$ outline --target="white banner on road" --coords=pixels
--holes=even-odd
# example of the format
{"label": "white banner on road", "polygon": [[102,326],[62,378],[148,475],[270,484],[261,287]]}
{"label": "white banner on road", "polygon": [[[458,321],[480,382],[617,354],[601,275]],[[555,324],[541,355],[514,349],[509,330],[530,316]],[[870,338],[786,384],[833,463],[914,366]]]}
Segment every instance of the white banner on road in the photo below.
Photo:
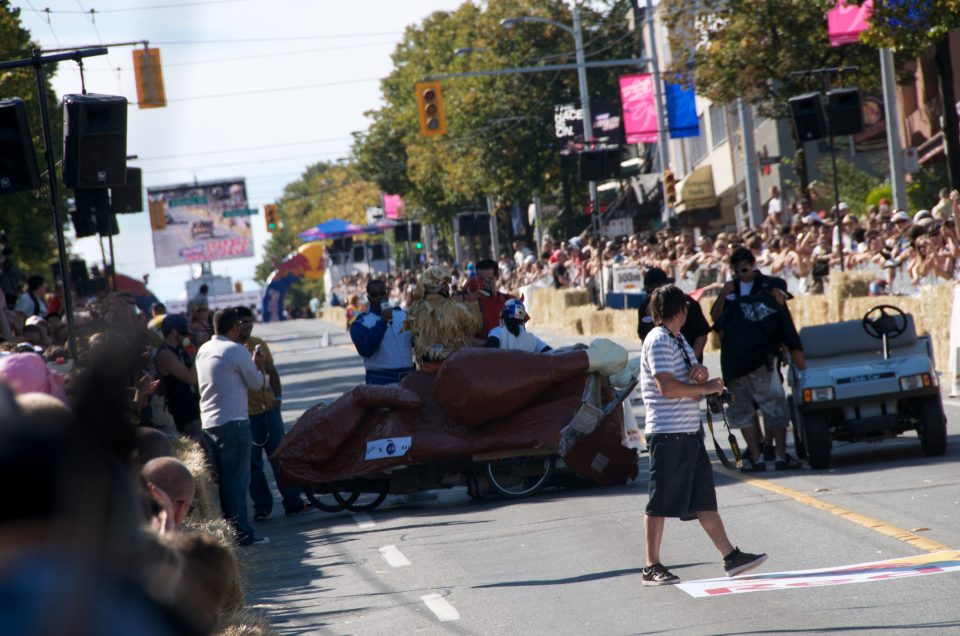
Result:
{"label": "white banner on road", "polygon": [[365,460],[369,460],[402,456],[408,452],[412,445],[412,437],[408,436],[406,437],[388,438],[370,441],[367,442]]}
{"label": "white banner on road", "polygon": [[703,580],[677,584],[679,588],[694,597],[724,596],[749,592],[782,590],[872,582],[901,578],[960,571],[960,551],[943,551],[935,553],[890,560],[818,569]]}

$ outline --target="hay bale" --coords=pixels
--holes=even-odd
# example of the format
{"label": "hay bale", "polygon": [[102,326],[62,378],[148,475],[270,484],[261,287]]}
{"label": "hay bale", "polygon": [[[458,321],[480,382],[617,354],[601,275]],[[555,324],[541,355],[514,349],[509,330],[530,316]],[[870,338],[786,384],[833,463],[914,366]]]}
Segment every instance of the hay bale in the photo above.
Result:
{"label": "hay bale", "polygon": [[238,564],[240,574],[233,583],[224,606],[224,614],[242,610],[245,605],[245,595],[243,582],[250,570],[250,563],[245,559],[241,559],[236,546],[236,534],[234,529],[225,519],[213,519],[198,521],[188,518],[184,524],[184,531],[202,532],[213,536],[220,543],[231,551],[236,559]]}
{"label": "hay bale", "polygon": [[323,317],[325,321],[327,321],[345,325],[346,321],[346,310],[342,307],[328,307],[324,309]]}
{"label": "hay bale", "polygon": [[925,286],[921,289],[920,298],[920,313],[923,319],[923,332],[931,334],[937,367],[945,372],[950,370],[950,331],[953,306],[953,283],[942,283],[937,285]]}
{"label": "hay bale", "polygon": [[843,320],[844,310],[844,303],[849,299],[867,297],[869,293],[869,284],[875,277],[874,273],[862,271],[846,271],[834,270],[830,272],[829,281],[825,294],[828,302],[828,319],[832,322]]}
{"label": "hay bale", "polygon": [[204,453],[197,442],[190,438],[182,436],[173,440],[174,456],[186,465],[195,479],[196,489],[193,506],[188,516],[188,521],[192,520],[198,523],[210,520],[219,519],[222,515],[219,507],[217,489]]}
{"label": "hay bale", "polygon": [[590,311],[589,328],[591,335],[611,335],[613,332],[613,315],[614,310],[605,309],[601,310],[596,310],[591,307],[586,310]]}
{"label": "hay bale", "polygon": [[261,613],[245,609],[225,614],[221,616],[217,626],[213,633],[216,636],[273,636],[278,633]]}
{"label": "hay bale", "polygon": [[612,332],[614,337],[620,339],[628,341],[635,340],[637,349],[640,345],[640,341],[637,335],[637,326],[638,316],[636,310],[626,309],[628,310],[612,310]]}
{"label": "hay bale", "polygon": [[789,301],[789,308],[794,320],[795,326],[799,329],[805,326],[818,325],[828,322],[829,307],[827,298],[822,295],[803,294],[796,296],[793,300]]}

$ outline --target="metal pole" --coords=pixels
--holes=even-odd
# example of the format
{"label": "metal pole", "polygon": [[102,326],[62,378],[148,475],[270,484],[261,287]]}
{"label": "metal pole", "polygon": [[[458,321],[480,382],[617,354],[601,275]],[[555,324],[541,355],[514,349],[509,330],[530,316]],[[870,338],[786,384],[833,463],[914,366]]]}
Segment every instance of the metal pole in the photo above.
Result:
{"label": "metal pole", "polygon": [[488,217],[488,226],[490,238],[490,247],[491,257],[494,261],[498,261],[499,255],[498,228],[495,213],[494,197],[488,195],[486,198]]}
{"label": "metal pole", "polygon": [[[584,142],[585,149],[592,145],[594,138],[592,124],[592,117],[586,71],[584,50],[582,38],[579,9],[575,3],[572,8],[573,24],[573,32],[575,43],[576,62],[583,120]],[[589,190],[595,234],[599,235],[600,223],[600,216],[597,186],[595,181],[589,181]]]}
{"label": "metal pole", "polygon": [[760,208],[759,186],[757,172],[757,162],[754,135],[754,122],[750,106],[742,99],[737,99],[739,121],[743,142],[745,177],[745,183],[750,223],[751,227],[757,227],[762,223]]}
{"label": "metal pole", "polygon": [[110,256],[110,260],[112,275],[110,279],[111,285],[111,290],[115,292],[117,291],[116,277],[117,275],[115,260],[113,239],[112,234],[108,236],[108,241]]}
{"label": "metal pole", "polygon": [[[662,92],[662,84],[660,79],[659,60],[656,42],[656,31],[653,16],[654,11],[651,0],[646,0],[645,17],[648,29],[649,45],[650,51],[647,57],[650,61],[654,91],[658,130],[657,145],[658,157],[661,173],[669,168],[669,149],[667,136],[668,130],[664,108]],[[666,223],[671,216],[671,209],[667,201],[665,185],[661,179],[661,184],[663,207],[662,220]]]}
{"label": "metal pole", "polygon": [[49,184],[58,250],[58,257],[64,290],[64,301],[68,332],[68,344],[72,360],[77,364],[79,360],[75,334],[75,328],[72,298],[69,287],[69,273],[66,248],[63,229],[63,216],[61,208],[61,201],[56,176],[56,170],[53,152],[52,137],[44,75],[42,69],[42,62],[40,52],[35,50],[32,57],[37,83],[42,125]]}
{"label": "metal pole", "polygon": [[890,180],[895,209],[906,210],[908,206],[907,202],[903,160],[903,148],[900,136],[900,119],[896,102],[895,83],[895,75],[892,50],[888,48],[881,48],[880,54],[882,81],[890,172]]}
{"label": "metal pole", "polygon": [[412,243],[412,222],[408,218],[407,223],[407,254],[408,266],[411,271],[414,267],[414,261]]}

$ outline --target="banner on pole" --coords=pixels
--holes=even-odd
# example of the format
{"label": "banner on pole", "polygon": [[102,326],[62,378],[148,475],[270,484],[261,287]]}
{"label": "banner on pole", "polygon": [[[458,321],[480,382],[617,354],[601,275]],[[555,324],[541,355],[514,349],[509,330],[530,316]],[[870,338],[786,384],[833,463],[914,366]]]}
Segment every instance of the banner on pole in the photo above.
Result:
{"label": "banner on pole", "polygon": [[620,85],[624,127],[627,143],[655,143],[658,139],[658,130],[654,87],[652,75],[648,74],[622,75],[619,80]]}
{"label": "banner on pole", "polygon": [[842,46],[859,42],[859,35],[869,27],[868,21],[872,11],[872,0],[865,0],[861,6],[852,3],[848,3],[843,0],[837,0],[836,7],[827,13],[829,42],[832,47]]}
{"label": "banner on pole", "polygon": [[696,110],[695,93],[692,85],[688,88],[682,85],[665,82],[669,136],[675,138],[697,137],[701,134]]}
{"label": "banner on pole", "polygon": [[384,194],[383,201],[383,211],[384,215],[387,219],[396,220],[404,217],[404,203],[400,195],[388,194]]}

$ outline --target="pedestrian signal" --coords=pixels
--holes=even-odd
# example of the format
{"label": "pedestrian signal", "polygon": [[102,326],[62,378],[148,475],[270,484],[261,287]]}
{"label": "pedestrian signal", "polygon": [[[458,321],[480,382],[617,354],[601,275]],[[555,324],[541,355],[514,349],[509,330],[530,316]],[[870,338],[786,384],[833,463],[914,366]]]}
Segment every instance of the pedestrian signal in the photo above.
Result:
{"label": "pedestrian signal", "polygon": [[418,240],[415,244],[415,247],[417,251],[421,251],[423,248],[423,243],[419,241]]}
{"label": "pedestrian signal", "polygon": [[662,176],[664,192],[667,204],[671,207],[674,207],[677,201],[676,186],[676,179],[674,173],[669,169],[664,171]]}
{"label": "pedestrian signal", "polygon": [[140,109],[149,108],[166,107],[166,102],[159,48],[147,49],[137,49],[133,50],[133,58],[138,104]]}
{"label": "pedestrian signal", "polygon": [[439,82],[422,82],[416,84],[416,93],[421,135],[429,137],[442,135],[446,133],[446,128],[441,87]]}
{"label": "pedestrian signal", "polygon": [[275,232],[279,226],[279,217],[278,206],[275,204],[266,204],[264,207],[264,211],[267,231],[271,233]]}

